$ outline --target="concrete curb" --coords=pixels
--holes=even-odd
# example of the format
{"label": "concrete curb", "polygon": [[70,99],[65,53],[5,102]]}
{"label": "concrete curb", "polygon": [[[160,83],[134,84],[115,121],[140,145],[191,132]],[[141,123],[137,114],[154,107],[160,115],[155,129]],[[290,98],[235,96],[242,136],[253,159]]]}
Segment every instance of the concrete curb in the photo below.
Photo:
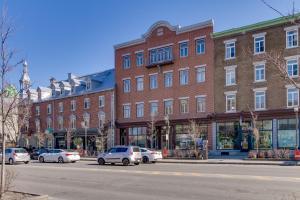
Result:
{"label": "concrete curb", "polygon": [[15,191],[8,191],[14,193],[25,194],[32,195],[32,197],[29,197],[25,199],[27,200],[48,200],[48,195],[43,195],[32,193],[23,192]]}

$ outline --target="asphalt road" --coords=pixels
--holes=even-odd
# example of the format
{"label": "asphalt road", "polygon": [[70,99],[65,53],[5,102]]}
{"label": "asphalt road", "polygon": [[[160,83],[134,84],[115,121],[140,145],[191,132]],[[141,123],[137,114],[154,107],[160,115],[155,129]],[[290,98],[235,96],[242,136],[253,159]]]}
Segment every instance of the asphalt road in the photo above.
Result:
{"label": "asphalt road", "polygon": [[109,200],[141,200],[186,200],[190,199],[217,200],[221,199],[240,200],[257,200],[261,199],[266,200],[291,200],[300,199],[300,166],[257,166],[235,165],[191,164],[147,164],[136,166],[100,166],[93,162],[82,161],[74,164],[42,163],[31,163],[28,165],[21,164],[7,167],[16,171],[17,177],[14,183],[14,190],[43,194],[48,194],[53,199],[88,200],[98,199]]}

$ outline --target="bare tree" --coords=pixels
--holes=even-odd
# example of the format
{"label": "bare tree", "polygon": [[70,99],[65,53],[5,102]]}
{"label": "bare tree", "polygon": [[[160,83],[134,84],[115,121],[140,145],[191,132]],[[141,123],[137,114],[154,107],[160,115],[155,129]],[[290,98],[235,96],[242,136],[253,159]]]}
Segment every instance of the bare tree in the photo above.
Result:
{"label": "bare tree", "polygon": [[148,124],[148,134],[147,136],[150,140],[150,148],[153,149],[151,148],[155,148],[157,147],[153,147],[153,139],[156,138],[157,131],[156,128],[156,121],[155,117],[156,115],[155,113],[151,113],[151,120]]}
{"label": "bare tree", "polygon": [[0,23],[0,41],[1,39],[0,50],[1,63],[0,70],[0,102],[1,106],[0,111],[1,125],[2,153],[1,176],[1,182],[0,199],[2,198],[5,191],[5,153],[7,133],[5,128],[9,117],[12,115],[15,108],[18,107],[18,101],[20,101],[20,92],[11,92],[11,90],[8,90],[9,86],[7,77],[12,70],[16,67],[23,62],[23,60],[17,61],[15,57],[16,51],[10,48],[8,44],[10,38],[15,30],[10,20],[7,15],[7,10],[3,9],[1,14]]}
{"label": "bare tree", "polygon": [[194,153],[196,157],[197,159],[199,155],[199,153],[197,147],[197,139],[198,139],[200,135],[199,133],[200,129],[200,125],[194,120],[189,120],[189,129],[188,134],[191,139],[193,143],[193,147]]}
{"label": "bare tree", "polygon": [[249,105],[247,105],[248,107],[248,109],[251,115],[252,127],[252,133],[255,140],[256,152],[258,157],[259,142],[260,138],[260,136],[259,131],[257,127],[257,123],[258,115],[251,109]]}
{"label": "bare tree", "polygon": [[105,127],[108,125],[102,125],[97,128],[98,136],[96,139],[96,145],[98,150],[102,153],[105,151],[107,145],[108,139],[108,131]]}

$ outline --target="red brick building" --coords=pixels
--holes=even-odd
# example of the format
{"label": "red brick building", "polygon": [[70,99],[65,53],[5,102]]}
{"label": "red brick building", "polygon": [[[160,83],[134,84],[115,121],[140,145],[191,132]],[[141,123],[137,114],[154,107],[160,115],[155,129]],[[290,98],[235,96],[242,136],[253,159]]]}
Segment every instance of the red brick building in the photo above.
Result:
{"label": "red brick building", "polygon": [[[115,144],[128,144],[151,147],[160,149],[168,145],[170,149],[186,149],[191,143],[191,139],[189,135],[189,125],[191,120],[195,121],[200,126],[199,133],[203,139],[208,139],[210,147],[211,145],[211,126],[206,117],[213,112],[214,108],[213,89],[213,69],[213,48],[214,44],[211,35],[213,31],[213,22],[211,20],[184,27],[174,26],[165,21],[160,21],[152,25],[148,30],[141,38],[131,41],[116,45],[115,48],[116,110],[116,120],[117,130],[115,140]],[[155,134],[150,130],[149,122],[154,122]]]}
{"label": "red brick building", "polygon": [[28,131],[24,136],[23,142],[20,142],[22,146],[46,147],[65,148],[69,147],[73,148],[77,145],[73,143],[75,138],[80,138],[82,147],[85,148],[86,144],[89,151],[97,150],[97,140],[100,130],[105,130],[108,135],[108,140],[107,145],[111,147],[114,143],[114,117],[115,107],[114,92],[115,88],[114,73],[114,69],[92,74],[82,76],[76,76],[70,73],[66,80],[58,81],[51,77],[49,87],[38,87],[36,91],[31,90],[29,91],[32,102],[32,108]]}

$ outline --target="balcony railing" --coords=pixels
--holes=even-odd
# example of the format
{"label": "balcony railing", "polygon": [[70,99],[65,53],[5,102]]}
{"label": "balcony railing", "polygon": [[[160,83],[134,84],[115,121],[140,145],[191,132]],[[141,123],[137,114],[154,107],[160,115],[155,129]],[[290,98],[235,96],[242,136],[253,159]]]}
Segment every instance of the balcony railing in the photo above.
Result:
{"label": "balcony railing", "polygon": [[149,60],[149,61],[146,67],[148,68],[152,68],[153,67],[166,65],[173,64],[174,62],[174,58],[171,54],[171,56],[164,59],[156,60]]}

